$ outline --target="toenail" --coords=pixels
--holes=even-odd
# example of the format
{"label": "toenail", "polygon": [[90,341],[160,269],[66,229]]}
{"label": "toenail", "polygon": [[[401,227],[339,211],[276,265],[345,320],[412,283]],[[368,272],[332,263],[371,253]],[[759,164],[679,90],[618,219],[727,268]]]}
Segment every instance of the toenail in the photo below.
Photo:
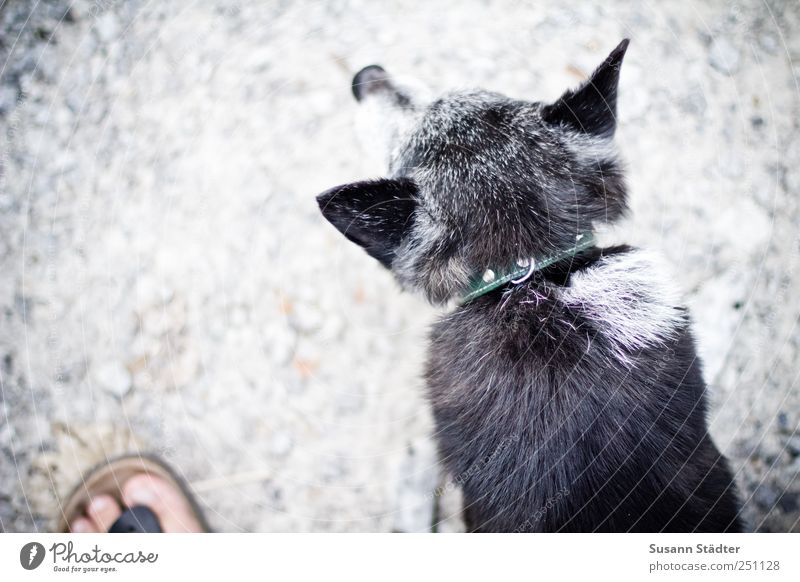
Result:
{"label": "toenail", "polygon": [[137,504],[146,505],[151,504],[155,501],[155,497],[147,482],[132,488],[128,491],[129,502],[130,501]]}
{"label": "toenail", "polygon": [[103,496],[95,498],[91,502],[91,506],[93,510],[97,511],[101,511],[109,507],[112,501],[107,497]]}

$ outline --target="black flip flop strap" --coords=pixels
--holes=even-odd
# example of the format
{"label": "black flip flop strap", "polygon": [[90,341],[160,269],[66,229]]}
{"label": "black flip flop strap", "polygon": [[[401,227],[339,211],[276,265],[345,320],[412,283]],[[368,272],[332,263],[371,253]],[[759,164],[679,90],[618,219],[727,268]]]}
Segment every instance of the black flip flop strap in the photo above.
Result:
{"label": "black flip flop strap", "polygon": [[147,506],[135,506],[126,510],[114,523],[108,531],[111,533],[160,533],[163,531],[155,514]]}

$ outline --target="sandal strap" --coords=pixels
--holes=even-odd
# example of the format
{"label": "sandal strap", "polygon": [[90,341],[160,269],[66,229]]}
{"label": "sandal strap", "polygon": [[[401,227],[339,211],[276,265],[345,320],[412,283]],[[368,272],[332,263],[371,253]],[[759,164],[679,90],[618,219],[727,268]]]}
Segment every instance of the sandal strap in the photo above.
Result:
{"label": "sandal strap", "polygon": [[163,531],[156,515],[147,506],[135,506],[126,510],[122,514],[112,525],[108,531],[111,533],[160,533]]}

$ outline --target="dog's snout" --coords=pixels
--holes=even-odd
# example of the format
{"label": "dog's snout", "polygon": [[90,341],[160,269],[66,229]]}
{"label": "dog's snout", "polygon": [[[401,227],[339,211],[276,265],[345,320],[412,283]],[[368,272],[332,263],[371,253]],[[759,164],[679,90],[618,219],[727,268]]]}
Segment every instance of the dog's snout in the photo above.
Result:
{"label": "dog's snout", "polygon": [[356,100],[361,101],[368,95],[388,90],[392,87],[389,75],[383,68],[377,65],[371,65],[364,68],[355,75],[352,82],[352,90]]}

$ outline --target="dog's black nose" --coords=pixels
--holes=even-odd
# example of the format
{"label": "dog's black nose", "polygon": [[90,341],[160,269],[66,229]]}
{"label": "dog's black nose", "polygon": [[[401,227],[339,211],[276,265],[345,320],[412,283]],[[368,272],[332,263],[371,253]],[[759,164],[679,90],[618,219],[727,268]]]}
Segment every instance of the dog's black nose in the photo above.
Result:
{"label": "dog's black nose", "polygon": [[364,68],[355,75],[352,82],[352,90],[356,99],[360,101],[369,94],[390,89],[391,85],[390,77],[383,68],[377,65],[371,65]]}

